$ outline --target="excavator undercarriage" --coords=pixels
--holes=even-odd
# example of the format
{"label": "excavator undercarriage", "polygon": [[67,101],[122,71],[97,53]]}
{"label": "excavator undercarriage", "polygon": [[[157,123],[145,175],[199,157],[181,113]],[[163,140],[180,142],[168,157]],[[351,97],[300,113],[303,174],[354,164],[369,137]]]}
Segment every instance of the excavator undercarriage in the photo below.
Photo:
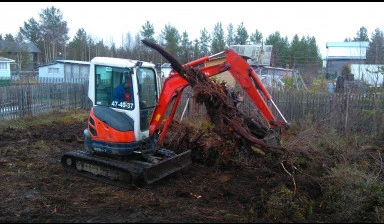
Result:
{"label": "excavator undercarriage", "polygon": [[[191,164],[190,155],[191,151],[189,150],[177,155],[168,150],[163,149],[162,153],[159,152],[153,155],[147,154],[142,155],[140,154],[125,156],[120,156],[106,155],[78,150],[65,153],[61,159],[61,163],[64,169],[70,172],[78,174],[89,178],[94,179],[116,186],[128,188],[133,184],[138,184],[142,182],[146,184],[150,184],[163,178],[171,174],[181,170]],[[164,151],[166,151],[168,156],[164,155]],[[168,154],[174,154],[171,156]]]}

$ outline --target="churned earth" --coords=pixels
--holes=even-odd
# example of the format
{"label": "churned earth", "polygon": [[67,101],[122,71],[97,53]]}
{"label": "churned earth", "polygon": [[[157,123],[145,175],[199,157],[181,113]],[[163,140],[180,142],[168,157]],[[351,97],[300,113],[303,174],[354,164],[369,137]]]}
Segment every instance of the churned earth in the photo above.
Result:
{"label": "churned earth", "polygon": [[233,143],[224,140],[211,132],[201,134],[198,130],[175,123],[171,126],[164,145],[171,147],[175,143],[179,147],[191,147],[193,162],[190,167],[150,185],[132,186],[123,189],[64,171],[60,164],[60,159],[64,152],[83,148],[82,134],[87,122],[88,111],[56,112],[52,114],[28,118],[12,123],[3,122],[0,134],[0,222],[105,222],[262,222],[304,222],[307,211],[292,210],[289,205],[293,200],[315,200],[321,196],[321,189],[316,181],[307,176],[298,174],[293,178],[284,153],[264,152],[257,149],[240,149]]}

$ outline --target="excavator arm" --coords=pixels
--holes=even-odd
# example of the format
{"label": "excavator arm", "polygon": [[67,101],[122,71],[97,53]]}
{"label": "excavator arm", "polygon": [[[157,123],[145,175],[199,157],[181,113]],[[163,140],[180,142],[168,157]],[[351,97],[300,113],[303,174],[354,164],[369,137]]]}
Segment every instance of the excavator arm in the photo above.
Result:
{"label": "excavator arm", "polygon": [[[229,49],[211,56],[207,56],[188,63],[182,66],[196,66],[224,54],[226,60],[222,63],[215,65],[198,68],[208,77],[211,77],[226,71],[230,73],[242,89],[246,92],[248,96],[257,107],[268,122],[271,128],[284,127],[285,129],[289,127],[289,125],[273,101],[270,95],[252,68],[244,59],[231,49]],[[174,71],[164,82],[163,88],[149,124],[149,135],[159,134],[158,144],[161,145],[168,128],[168,127],[174,116],[182,95],[184,88],[190,85],[181,75]],[[271,101],[272,104],[276,109],[284,121],[277,120],[260,93],[261,92],[263,94],[265,99]],[[171,113],[167,116],[163,126],[161,125],[168,109],[173,101]]]}

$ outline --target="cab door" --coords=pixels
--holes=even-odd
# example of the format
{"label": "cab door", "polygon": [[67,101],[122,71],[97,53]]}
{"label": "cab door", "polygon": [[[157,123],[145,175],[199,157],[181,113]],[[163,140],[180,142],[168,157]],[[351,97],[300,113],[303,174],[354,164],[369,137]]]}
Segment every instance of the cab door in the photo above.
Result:
{"label": "cab door", "polygon": [[140,67],[137,71],[138,88],[139,94],[140,119],[140,129],[143,133],[143,131],[148,131],[150,118],[155,107],[157,102],[159,93],[158,94],[157,78],[156,71],[152,68],[148,68]]}

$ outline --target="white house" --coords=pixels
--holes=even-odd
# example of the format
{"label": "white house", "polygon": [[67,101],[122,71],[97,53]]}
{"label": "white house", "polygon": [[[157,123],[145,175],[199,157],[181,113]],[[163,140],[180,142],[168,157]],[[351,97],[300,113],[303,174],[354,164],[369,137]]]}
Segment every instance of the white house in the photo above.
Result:
{"label": "white house", "polygon": [[379,87],[383,86],[383,77],[384,75],[382,71],[380,71],[383,66],[384,68],[384,65],[376,64],[351,64],[351,72],[354,76],[354,79],[357,80],[363,81],[370,85],[374,87]]}
{"label": "white house", "polygon": [[340,75],[344,65],[349,63],[358,64],[365,64],[366,56],[366,52],[369,45],[369,41],[354,41],[350,42],[327,42],[326,45],[327,50],[326,63],[326,74],[329,76],[335,76],[335,78]]}
{"label": "white house", "polygon": [[2,57],[0,57],[0,79],[2,80],[7,79],[5,80],[10,80],[11,78],[10,64],[15,62],[14,60]]}
{"label": "white house", "polygon": [[90,66],[90,62],[83,61],[69,60],[55,60],[51,62],[41,66],[39,66],[39,78],[54,78],[75,79],[87,79],[89,78]]}

